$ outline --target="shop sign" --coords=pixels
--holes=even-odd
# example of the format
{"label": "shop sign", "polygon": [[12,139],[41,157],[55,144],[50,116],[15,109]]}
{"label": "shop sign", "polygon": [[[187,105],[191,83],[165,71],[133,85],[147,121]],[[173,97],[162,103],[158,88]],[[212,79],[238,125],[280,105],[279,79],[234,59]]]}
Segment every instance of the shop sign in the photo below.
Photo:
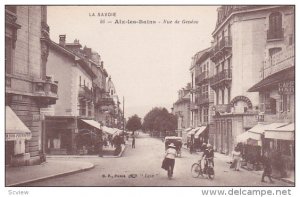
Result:
{"label": "shop sign", "polygon": [[252,106],[252,103],[250,99],[248,97],[244,96],[237,96],[233,98],[230,103],[231,106],[235,106],[233,105],[239,101],[242,101],[246,103],[249,109],[250,108],[251,110]]}
{"label": "shop sign", "polygon": [[278,90],[279,94],[294,94],[294,81],[289,81],[287,82],[280,82],[278,85]]}
{"label": "shop sign", "polygon": [[218,112],[222,113],[227,112],[230,106],[226,104],[219,104],[221,105],[216,105],[212,107],[212,111]]}

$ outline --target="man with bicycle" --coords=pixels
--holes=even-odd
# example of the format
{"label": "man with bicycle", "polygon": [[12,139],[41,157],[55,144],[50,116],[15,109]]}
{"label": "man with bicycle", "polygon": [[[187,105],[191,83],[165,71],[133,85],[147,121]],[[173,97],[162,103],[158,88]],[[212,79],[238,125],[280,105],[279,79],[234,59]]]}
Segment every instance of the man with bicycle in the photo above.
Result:
{"label": "man with bicycle", "polygon": [[206,161],[205,162],[204,167],[205,165],[204,170],[205,171],[208,167],[208,165],[209,161],[208,161],[209,159],[212,163],[212,166],[214,166],[214,151],[212,147],[212,145],[208,144],[207,143],[207,147],[203,154],[202,160]]}

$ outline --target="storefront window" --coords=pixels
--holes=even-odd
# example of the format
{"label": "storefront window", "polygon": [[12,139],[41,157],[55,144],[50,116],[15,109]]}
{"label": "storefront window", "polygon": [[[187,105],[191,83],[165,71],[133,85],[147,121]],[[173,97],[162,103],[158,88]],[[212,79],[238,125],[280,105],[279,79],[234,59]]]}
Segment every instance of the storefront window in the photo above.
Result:
{"label": "storefront window", "polygon": [[291,156],[291,153],[290,142],[286,140],[278,140],[277,145],[279,147],[277,147],[280,152],[284,155]]}
{"label": "storefront window", "polygon": [[281,95],[280,98],[280,112],[283,112],[290,111],[290,95]]}

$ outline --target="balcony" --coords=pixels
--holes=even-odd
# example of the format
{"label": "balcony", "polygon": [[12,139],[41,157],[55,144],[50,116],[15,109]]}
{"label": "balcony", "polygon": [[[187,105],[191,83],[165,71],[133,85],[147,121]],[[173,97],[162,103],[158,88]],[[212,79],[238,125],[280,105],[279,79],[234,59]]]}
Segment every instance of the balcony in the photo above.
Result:
{"label": "balcony", "polygon": [[267,41],[282,40],[283,40],[284,36],[284,29],[282,28],[274,30],[267,30]]}
{"label": "balcony", "polygon": [[202,73],[195,77],[195,81],[196,85],[199,85],[206,81],[209,77],[208,73],[209,74],[206,70],[206,72],[202,72]]}
{"label": "balcony", "polygon": [[225,36],[219,41],[221,42],[214,42],[212,47],[211,58],[212,61],[215,62],[219,61],[219,59],[220,59],[227,55],[231,53],[232,41],[231,36]]}
{"label": "balcony", "polygon": [[290,45],[285,49],[275,54],[264,62],[263,77],[264,78],[268,77],[270,75],[274,74],[278,72],[286,69],[295,66],[295,45]]}
{"label": "balcony", "polygon": [[208,95],[201,95],[197,96],[196,100],[196,104],[199,105],[200,105],[204,104],[209,103],[209,99]]}
{"label": "balcony", "polygon": [[201,95],[197,95],[195,101],[196,104],[199,105],[207,104],[214,101],[214,94],[204,95],[206,94],[199,94]]}
{"label": "balcony", "polygon": [[33,95],[36,97],[38,97],[40,102],[46,104],[44,105],[48,105],[55,104],[57,99],[58,99],[58,93],[57,95],[58,89],[58,82],[56,81],[52,81],[52,78],[48,76],[46,76],[46,80],[44,81],[37,81],[33,82]]}
{"label": "balcony", "polygon": [[113,99],[110,97],[105,97],[97,99],[96,104],[96,106],[99,106],[97,107],[102,106],[107,106],[114,105],[115,104]]}
{"label": "balcony", "polygon": [[93,97],[92,93],[92,89],[91,91],[87,86],[80,86],[78,96],[80,100],[92,101]]}
{"label": "balcony", "polygon": [[228,85],[229,81],[230,83],[232,78],[232,73],[231,69],[226,69],[222,71],[213,76],[210,80],[210,84],[213,89],[216,87],[221,86]]}

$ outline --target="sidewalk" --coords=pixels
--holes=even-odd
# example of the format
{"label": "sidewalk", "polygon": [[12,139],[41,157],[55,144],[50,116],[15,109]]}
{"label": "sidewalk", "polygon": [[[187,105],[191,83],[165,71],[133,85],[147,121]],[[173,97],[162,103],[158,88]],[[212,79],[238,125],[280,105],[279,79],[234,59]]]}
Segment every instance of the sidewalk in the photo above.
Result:
{"label": "sidewalk", "polygon": [[54,159],[47,159],[47,161],[40,165],[29,166],[13,167],[6,167],[5,172],[5,187],[14,186],[22,186],[23,184],[38,181],[47,179],[55,177],[63,176],[84,171],[94,168],[94,164],[87,162],[58,160]]}
{"label": "sidewalk", "polygon": [[[233,159],[229,156],[224,154],[222,154],[218,152],[214,152],[215,156],[216,159],[217,157],[217,159],[227,163],[231,161]],[[272,177],[272,178],[283,181],[290,184],[295,185],[294,179],[293,177],[289,178],[278,178]],[[245,167],[241,167],[243,170],[248,171],[255,174],[262,176],[263,172],[264,171],[260,171],[250,170]],[[183,148],[189,151],[189,149],[187,147],[183,146]],[[193,152],[193,154],[199,154],[199,152]]]}
{"label": "sidewalk", "polygon": [[47,158],[117,158],[122,157],[123,154],[126,148],[126,145],[120,145],[123,147],[121,147],[122,149],[120,153],[118,153],[120,154],[115,156],[111,155],[104,155],[101,157],[100,157],[97,155],[47,155]]}

